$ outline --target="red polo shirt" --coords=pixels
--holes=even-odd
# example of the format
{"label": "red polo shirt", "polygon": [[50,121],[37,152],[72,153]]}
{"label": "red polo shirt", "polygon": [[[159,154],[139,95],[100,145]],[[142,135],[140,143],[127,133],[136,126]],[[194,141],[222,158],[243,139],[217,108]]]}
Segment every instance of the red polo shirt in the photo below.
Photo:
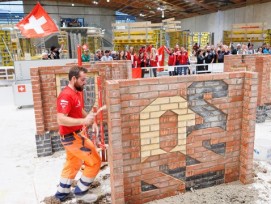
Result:
{"label": "red polo shirt", "polygon": [[174,66],[176,63],[176,55],[174,54],[170,54],[168,58],[168,65],[170,66]]}
{"label": "red polo shirt", "polygon": [[179,56],[178,54],[178,60],[181,66],[182,65],[186,65],[188,62],[188,56],[187,52],[181,52]]}
{"label": "red polo shirt", "polygon": [[[69,117],[76,118],[81,118],[83,117],[82,113],[83,105],[83,101],[82,92],[79,92],[72,89],[68,86],[64,88],[60,94],[57,99],[57,112],[65,114]],[[60,135],[63,135],[68,134],[81,129],[83,125],[75,126],[67,126],[59,125],[59,131]]]}

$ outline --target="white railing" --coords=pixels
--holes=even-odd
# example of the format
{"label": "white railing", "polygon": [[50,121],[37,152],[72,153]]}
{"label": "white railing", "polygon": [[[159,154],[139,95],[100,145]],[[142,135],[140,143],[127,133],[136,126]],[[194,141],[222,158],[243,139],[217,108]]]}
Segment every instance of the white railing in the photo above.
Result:
{"label": "white railing", "polygon": [[[186,67],[190,70],[190,74],[194,74],[213,73],[220,73],[224,71],[224,63],[213,63],[209,64],[199,64],[181,65],[169,66],[151,67],[143,67],[141,68],[149,71],[149,76],[152,77],[153,77],[153,69],[165,68],[164,69],[163,74],[157,74],[160,75],[166,75],[168,72],[168,75],[170,75],[169,73],[175,71],[176,73],[177,69],[177,68],[181,68]],[[204,68],[204,70],[199,70],[199,66],[200,68]]]}

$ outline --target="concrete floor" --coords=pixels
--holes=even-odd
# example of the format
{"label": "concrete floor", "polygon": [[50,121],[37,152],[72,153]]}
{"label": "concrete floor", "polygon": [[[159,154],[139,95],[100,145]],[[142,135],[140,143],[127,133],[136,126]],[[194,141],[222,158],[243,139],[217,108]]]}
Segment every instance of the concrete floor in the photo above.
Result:
{"label": "concrete floor", "polygon": [[2,100],[0,100],[0,128],[2,140],[0,143],[0,167],[0,176],[1,180],[0,191],[0,204],[31,204],[37,203],[49,193],[54,193],[56,184],[55,182],[58,178],[64,158],[56,159],[47,157],[41,158],[37,158],[36,154],[35,135],[35,126],[34,111],[33,107],[25,107],[22,109],[17,109],[17,107],[13,105],[13,96],[11,87],[1,87],[0,92]]}

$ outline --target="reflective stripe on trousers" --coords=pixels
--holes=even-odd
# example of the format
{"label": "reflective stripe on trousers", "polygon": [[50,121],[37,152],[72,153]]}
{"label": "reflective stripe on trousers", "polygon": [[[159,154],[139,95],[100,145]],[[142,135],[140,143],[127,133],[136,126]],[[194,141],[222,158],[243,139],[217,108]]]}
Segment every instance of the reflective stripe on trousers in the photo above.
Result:
{"label": "reflective stripe on trousers", "polygon": [[[64,196],[69,194],[70,184],[69,185],[70,180],[74,179],[79,170],[81,166],[83,161],[85,166],[82,177],[78,182],[78,185],[75,190],[75,194],[81,194],[87,191],[91,183],[99,172],[101,164],[101,159],[92,141],[86,138],[83,138],[77,134],[75,134],[61,139],[61,143],[62,143],[66,151],[66,161],[62,171],[61,178],[60,186],[64,186],[67,188],[59,189],[55,196],[60,199]],[[65,181],[66,178],[66,183]]]}

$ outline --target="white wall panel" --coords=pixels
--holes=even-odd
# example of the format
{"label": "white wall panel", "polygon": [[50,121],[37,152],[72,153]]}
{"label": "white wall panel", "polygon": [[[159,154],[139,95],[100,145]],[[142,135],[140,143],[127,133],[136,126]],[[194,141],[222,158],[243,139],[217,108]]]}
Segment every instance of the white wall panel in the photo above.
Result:
{"label": "white wall panel", "polygon": [[232,24],[243,23],[267,22],[267,28],[271,28],[271,18],[269,18],[271,9],[271,2],[260,4],[254,5],[250,5],[245,7],[239,8],[223,11],[219,11],[215,13],[184,19],[177,19],[182,21],[181,25],[183,30],[190,30],[193,32],[215,32],[215,44],[221,41],[223,37],[223,30],[230,30]]}

